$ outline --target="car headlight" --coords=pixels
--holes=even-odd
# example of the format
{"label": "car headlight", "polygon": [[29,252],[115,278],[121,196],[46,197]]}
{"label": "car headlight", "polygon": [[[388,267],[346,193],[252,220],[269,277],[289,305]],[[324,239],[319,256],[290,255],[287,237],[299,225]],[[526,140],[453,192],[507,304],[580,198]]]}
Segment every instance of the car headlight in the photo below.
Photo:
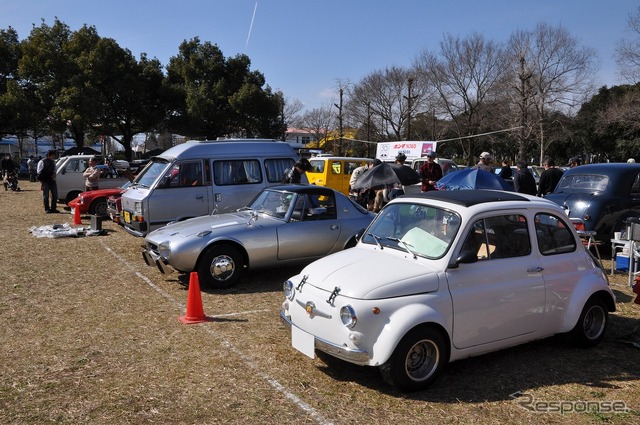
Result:
{"label": "car headlight", "polygon": [[137,214],[142,215],[142,202],[135,202],[134,205],[134,212]]}
{"label": "car headlight", "polygon": [[161,257],[167,260],[170,258],[171,250],[169,241],[162,241],[158,246],[158,252]]}
{"label": "car headlight", "polygon": [[354,308],[349,305],[344,305],[340,310],[340,317],[342,322],[347,328],[351,329],[356,326],[357,320],[357,316]]}
{"label": "car headlight", "polygon": [[287,299],[292,300],[293,300],[295,292],[293,282],[290,280],[288,280],[284,282],[283,287],[284,294]]}

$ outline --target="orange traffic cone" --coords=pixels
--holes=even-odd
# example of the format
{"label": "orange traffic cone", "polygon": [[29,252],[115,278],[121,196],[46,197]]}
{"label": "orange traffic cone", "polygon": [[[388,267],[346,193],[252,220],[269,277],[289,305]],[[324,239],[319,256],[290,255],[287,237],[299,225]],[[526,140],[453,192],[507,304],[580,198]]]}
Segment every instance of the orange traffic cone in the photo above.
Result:
{"label": "orange traffic cone", "polygon": [[76,206],[74,209],[74,213],[73,224],[76,225],[81,225],[82,223],[80,213],[79,206]]}
{"label": "orange traffic cone", "polygon": [[199,281],[197,272],[191,272],[188,293],[186,312],[185,315],[178,318],[183,324],[192,324],[204,322],[208,320],[204,312],[202,302]]}

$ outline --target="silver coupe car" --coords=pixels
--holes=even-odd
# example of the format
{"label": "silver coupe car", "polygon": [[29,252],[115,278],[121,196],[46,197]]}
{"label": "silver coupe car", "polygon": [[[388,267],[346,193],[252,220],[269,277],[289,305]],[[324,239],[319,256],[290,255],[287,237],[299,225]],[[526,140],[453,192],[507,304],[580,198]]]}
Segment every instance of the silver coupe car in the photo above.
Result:
{"label": "silver coupe car", "polygon": [[271,267],[281,265],[305,264],[332,253],[354,246],[358,234],[366,228],[375,216],[341,193],[326,187],[311,185],[281,185],[263,189],[249,205],[233,213],[203,216],[169,224],[146,235],[143,257],[148,266],[156,266],[163,274],[174,270],[187,273],[197,271],[201,284],[215,288],[227,288],[235,284],[246,270]]}

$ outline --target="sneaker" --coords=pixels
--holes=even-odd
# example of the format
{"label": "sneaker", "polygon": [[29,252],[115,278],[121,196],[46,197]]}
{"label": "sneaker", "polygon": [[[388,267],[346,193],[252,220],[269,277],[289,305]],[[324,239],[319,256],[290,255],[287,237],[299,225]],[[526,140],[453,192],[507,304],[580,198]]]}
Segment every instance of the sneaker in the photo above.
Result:
{"label": "sneaker", "polygon": [[53,210],[49,210],[48,212],[51,213],[60,213],[60,211],[55,209],[51,209]]}

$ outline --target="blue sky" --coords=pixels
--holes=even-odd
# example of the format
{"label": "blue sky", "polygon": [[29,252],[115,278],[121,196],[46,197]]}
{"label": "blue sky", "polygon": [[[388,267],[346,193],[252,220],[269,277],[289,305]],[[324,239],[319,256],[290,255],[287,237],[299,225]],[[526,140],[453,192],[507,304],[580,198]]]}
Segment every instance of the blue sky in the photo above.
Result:
{"label": "blue sky", "polygon": [[533,30],[538,22],[563,26],[585,46],[596,49],[601,65],[599,85],[619,85],[613,55],[617,41],[630,35],[627,29],[628,16],[637,12],[640,3],[632,0],[429,0],[186,0],[180,2],[161,0],[111,0],[107,1],[75,0],[0,0],[0,28],[15,27],[21,40],[28,36],[34,23],[37,27],[43,19],[52,26],[55,16],[75,31],[85,24],[95,26],[102,37],[110,37],[137,56],[142,52],[166,65],[171,57],[177,54],[179,44],[194,37],[217,44],[227,58],[243,52],[251,58],[253,70],[262,71],[273,90],[282,90],[286,97],[302,101],[308,109],[332,104],[337,98],[338,85],[358,82],[369,73],[391,66],[408,66],[423,49],[436,50],[443,34],[464,35],[477,32],[494,41],[505,42],[514,30]]}

